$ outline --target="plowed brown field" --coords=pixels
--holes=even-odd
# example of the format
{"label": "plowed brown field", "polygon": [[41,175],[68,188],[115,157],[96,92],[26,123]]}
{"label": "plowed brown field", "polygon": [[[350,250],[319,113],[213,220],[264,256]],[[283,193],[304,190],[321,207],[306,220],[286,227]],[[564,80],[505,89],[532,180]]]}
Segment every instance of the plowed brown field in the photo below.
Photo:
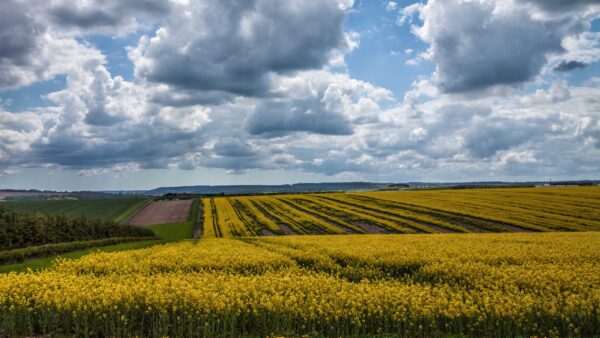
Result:
{"label": "plowed brown field", "polygon": [[163,224],[180,222],[188,220],[192,203],[192,200],[175,200],[173,201],[155,201],[149,204],[129,221],[129,225],[146,225]]}

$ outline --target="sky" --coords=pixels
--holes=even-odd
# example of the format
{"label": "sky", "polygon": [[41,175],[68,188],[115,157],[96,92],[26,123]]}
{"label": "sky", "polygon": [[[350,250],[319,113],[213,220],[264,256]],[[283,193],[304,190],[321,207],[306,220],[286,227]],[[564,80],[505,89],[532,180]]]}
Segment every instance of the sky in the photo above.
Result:
{"label": "sky", "polygon": [[596,0],[431,0],[415,1],[283,0],[3,0],[0,16],[0,188],[70,190],[111,190],[148,189],[161,186],[356,181],[395,182],[523,181],[532,180],[600,179],[600,2]]}

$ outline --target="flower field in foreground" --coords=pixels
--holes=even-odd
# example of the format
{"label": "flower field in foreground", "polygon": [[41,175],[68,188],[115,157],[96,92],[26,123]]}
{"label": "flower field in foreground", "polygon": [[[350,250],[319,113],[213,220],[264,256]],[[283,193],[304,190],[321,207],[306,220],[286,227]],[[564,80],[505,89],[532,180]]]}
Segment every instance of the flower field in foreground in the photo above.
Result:
{"label": "flower field in foreground", "polygon": [[90,254],[77,260],[64,260],[41,272],[0,275],[0,336],[45,334],[87,336],[269,336],[273,335],[358,336],[372,335],[413,336],[463,335],[468,336],[590,336],[600,335],[600,232],[572,233],[303,236],[269,237],[252,237],[233,239],[207,238],[123,252]]}

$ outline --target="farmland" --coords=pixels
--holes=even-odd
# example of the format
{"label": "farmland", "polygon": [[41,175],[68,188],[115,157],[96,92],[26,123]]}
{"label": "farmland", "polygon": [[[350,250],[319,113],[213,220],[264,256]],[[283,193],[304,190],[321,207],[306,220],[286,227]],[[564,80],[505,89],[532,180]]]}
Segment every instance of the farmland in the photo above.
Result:
{"label": "farmland", "polygon": [[134,241],[155,239],[153,231],[148,229],[123,225],[113,221],[98,219],[89,219],[84,216],[74,217],[68,217],[64,215],[41,215],[34,213],[17,212],[0,208],[0,264],[21,262],[26,259],[45,257],[76,250]]}
{"label": "farmland", "polygon": [[144,203],[145,208],[135,214],[132,220],[158,204],[164,224],[134,226],[141,230],[149,227],[161,239],[111,245],[105,252],[89,250],[71,253],[52,262],[43,260],[35,271],[17,267],[18,273],[0,274],[0,336],[193,336],[202,337],[225,336],[470,336],[600,336],[600,189],[596,187],[561,188],[483,189],[426,191],[397,191],[209,197],[184,201]]}
{"label": "farmland", "polygon": [[79,216],[84,216],[95,219],[111,220],[120,222],[124,220],[147,202],[147,199],[135,198],[137,199],[114,199],[92,200],[61,200],[39,201],[18,201],[2,202],[1,206],[16,211],[23,212],[36,213],[48,215],[62,215],[74,217]]}
{"label": "farmland", "polygon": [[376,235],[256,237],[233,239],[203,239],[156,246],[147,249],[110,253],[92,253],[78,260],[62,260],[46,271],[0,275],[0,309],[3,318],[0,329],[6,335],[35,335],[46,334],[86,336],[261,336],[284,335],[362,336],[369,334],[404,336],[466,335],[471,336],[587,336],[599,334],[598,313],[600,306],[600,233],[514,233],[507,234]]}
{"label": "farmland", "polygon": [[133,225],[149,225],[175,223],[187,220],[190,214],[192,200],[163,200],[161,201],[154,201],[146,206],[129,220],[128,224]]}
{"label": "farmland", "polygon": [[462,233],[572,231],[600,231],[600,188],[596,187],[563,188],[482,189],[462,190],[376,192],[219,197],[203,199],[205,217],[203,225],[204,237],[236,237],[270,235],[398,233]]}

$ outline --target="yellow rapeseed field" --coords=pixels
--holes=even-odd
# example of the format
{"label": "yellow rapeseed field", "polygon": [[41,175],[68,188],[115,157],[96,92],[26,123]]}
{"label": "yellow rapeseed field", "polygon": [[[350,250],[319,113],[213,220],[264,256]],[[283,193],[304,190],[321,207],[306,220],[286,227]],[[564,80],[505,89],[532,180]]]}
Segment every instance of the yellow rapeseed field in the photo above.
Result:
{"label": "yellow rapeseed field", "polygon": [[554,233],[400,235],[299,236],[227,238],[207,238],[117,253],[93,253],[76,260],[61,260],[45,271],[0,275],[0,336],[34,335],[175,337],[254,336],[359,336],[372,335],[418,337],[443,336],[600,336],[600,232],[564,232]]}
{"label": "yellow rapeseed field", "polygon": [[292,194],[263,196],[221,197],[205,199],[204,205],[206,237],[232,237],[255,236],[289,233],[302,234],[416,233],[527,232],[562,231],[600,231],[600,186],[584,187],[519,188],[446,190],[358,192],[352,193]]}

